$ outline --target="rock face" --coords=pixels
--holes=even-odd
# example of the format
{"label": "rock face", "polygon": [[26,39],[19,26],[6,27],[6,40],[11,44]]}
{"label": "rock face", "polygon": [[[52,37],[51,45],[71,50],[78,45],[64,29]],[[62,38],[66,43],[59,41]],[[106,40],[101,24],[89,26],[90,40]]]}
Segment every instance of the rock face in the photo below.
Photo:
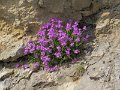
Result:
{"label": "rock face", "polygon": [[[22,56],[23,55],[24,41],[24,36],[28,37],[32,37],[34,36],[36,31],[39,29],[39,25],[47,21],[51,18],[56,17],[63,19],[69,19],[69,18],[77,20],[83,19],[82,18],[81,14],[83,14],[83,16],[87,16],[92,14],[99,10],[101,7],[101,3],[98,3],[94,0],[54,0],[10,0],[8,1],[4,0],[0,0],[0,40],[0,61],[13,61]],[[93,5],[94,7],[94,8],[90,6]],[[98,5],[97,7],[96,2]]]}
{"label": "rock face", "polygon": [[[0,41],[0,61],[13,61],[22,56],[23,55],[24,41],[24,36],[29,37],[33,37],[41,24],[45,22],[49,19],[53,17],[57,17],[65,20],[70,18],[71,19],[78,20],[82,19],[82,16],[88,16],[93,14],[97,12],[100,8],[108,6],[111,7],[118,5],[118,4],[120,1],[120,0],[110,0],[112,1],[106,0],[65,0],[10,0],[8,1],[4,0],[0,0]],[[109,21],[110,20],[106,20],[104,25],[106,25]],[[98,28],[101,27],[105,27],[103,26],[98,26]]]}
{"label": "rock face", "polygon": [[82,9],[90,7],[90,6],[92,2],[92,0],[72,0],[72,5],[73,9],[78,10],[82,10]]}
{"label": "rock face", "polygon": [[80,63],[75,64],[68,68],[64,67],[61,67],[59,71],[50,73],[49,71],[49,73],[45,71],[41,70],[38,71],[33,73],[29,68],[24,70],[25,69],[19,69],[15,68],[7,69],[12,66],[10,65],[14,66],[14,63],[11,63],[3,66],[6,66],[1,70],[0,71],[0,90],[8,90],[6,89],[13,90],[40,90],[44,88],[48,88],[55,85],[57,86],[62,84],[65,83],[76,81],[83,75],[84,71],[85,70],[81,68],[83,68],[80,64]]}
{"label": "rock face", "polygon": [[[82,19],[82,16],[88,16],[93,14],[97,12],[100,8],[109,6],[110,7],[114,6],[120,3],[120,1],[118,0],[110,0],[112,1],[106,0],[65,0],[8,0],[0,0],[0,41],[0,61],[13,61],[17,59],[19,57],[23,56],[24,42],[24,38],[26,35],[26,38],[31,37],[33,37],[41,24],[47,21],[51,18],[56,17],[66,20],[67,19],[79,20]],[[105,25],[109,22],[108,21],[108,20],[105,21]],[[100,26],[103,27],[105,27],[104,26]],[[99,25],[98,28],[100,27]],[[115,4],[112,4],[113,3]]]}
{"label": "rock face", "polygon": [[[61,67],[59,71],[50,73],[40,70],[37,72],[32,72],[28,69],[24,70],[22,69],[18,69],[14,68],[15,64],[14,62],[8,63],[6,64],[0,63],[0,90],[120,90],[120,36],[119,38],[120,30],[120,3],[116,5],[112,5],[115,6],[110,8],[104,9],[102,9],[102,11],[93,17],[97,17],[96,24],[95,33],[96,31],[96,38],[93,45],[94,46],[94,50],[88,55],[86,55],[85,60],[79,62],[75,64],[73,64],[69,67]],[[18,31],[16,36],[16,33],[9,33],[8,31],[10,30],[8,24],[4,24],[4,22],[1,22],[3,26],[4,28],[0,29],[2,30],[6,30],[6,32],[1,31],[3,32],[0,36],[5,38],[1,40],[1,41],[5,39],[5,41],[3,42],[9,42],[10,41],[10,37],[9,35],[13,35],[14,39],[11,39],[10,45],[11,43],[13,46],[12,40],[20,41],[21,39],[19,40],[20,35],[22,35],[23,30],[16,29],[12,29]],[[81,73],[81,69],[83,71],[79,66],[82,63],[85,69],[85,74]],[[3,46],[4,43],[2,43],[1,47],[1,52],[3,52],[6,48],[7,43]],[[6,38],[5,33],[8,33],[8,38]],[[38,2],[44,6],[42,1]],[[33,3],[33,0],[27,0],[32,3]],[[7,28],[4,27],[5,26],[7,26]],[[93,20],[92,17],[91,20]],[[17,34],[20,33],[22,34]]]}
{"label": "rock face", "polygon": [[[96,31],[99,30],[103,30],[105,29],[106,31],[97,33],[98,35],[95,41],[94,49],[91,54],[86,56],[85,58],[86,59],[75,64],[73,64],[69,67],[61,67],[59,71],[49,73],[42,70],[40,70],[37,72],[32,73],[29,69],[23,70],[25,69],[18,69],[14,68],[15,63],[13,62],[2,65],[2,63],[0,63],[0,90],[119,90],[120,88],[120,41],[120,37],[118,37],[120,33],[120,20],[117,19],[118,17],[119,19],[119,10],[120,5],[117,7],[113,8],[112,15],[110,20],[111,24],[108,25],[108,27],[104,27],[98,28],[96,26]],[[105,12],[110,10],[108,9],[104,11],[102,12],[104,13],[100,13],[101,17],[98,19],[97,24],[99,26],[101,20],[103,21],[107,19],[102,17],[109,14]],[[82,63],[85,69],[85,73],[81,73],[81,71],[84,71],[80,68],[80,64]],[[111,33],[103,33],[107,31],[111,31]],[[118,10],[118,12],[114,11],[115,10],[113,9]],[[110,27],[109,28],[109,29],[106,28]],[[99,15],[98,13],[97,16]],[[116,16],[116,19],[114,19],[115,18]],[[7,69],[10,68],[12,69]]]}
{"label": "rock face", "polygon": [[[91,15],[97,12],[100,8],[105,7],[113,7],[117,5],[120,1],[120,0],[110,0],[112,1],[106,0],[65,0],[10,0],[8,1],[4,0],[0,0],[0,41],[0,61],[13,61],[17,59],[19,57],[23,56],[24,40],[24,36],[26,36],[26,38],[30,37],[34,37],[35,33],[39,28],[39,24],[40,25],[45,22],[49,20],[48,19],[55,17],[57,17],[65,20],[68,19],[78,20],[82,19],[82,17]],[[97,26],[98,28],[105,27],[103,26],[107,24],[108,24],[109,20],[107,18],[105,22],[104,20],[104,25],[102,26]]]}

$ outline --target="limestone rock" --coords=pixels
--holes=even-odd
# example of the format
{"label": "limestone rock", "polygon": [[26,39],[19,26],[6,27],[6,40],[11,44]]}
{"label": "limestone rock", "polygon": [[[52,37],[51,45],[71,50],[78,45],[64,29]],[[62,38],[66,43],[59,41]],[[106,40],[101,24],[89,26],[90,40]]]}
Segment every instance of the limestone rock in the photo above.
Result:
{"label": "limestone rock", "polygon": [[0,71],[0,80],[2,80],[8,77],[12,74],[14,73],[13,69],[7,69]]}
{"label": "limestone rock", "polygon": [[31,76],[32,72],[32,71],[29,70],[31,69],[27,69],[23,70],[25,69],[19,69],[21,70],[17,70],[15,76],[19,76],[18,81],[17,79],[18,83],[21,79],[25,78],[29,78]]}
{"label": "limestone rock", "polygon": [[82,9],[84,10],[80,12],[84,15],[82,16],[88,16],[93,14],[94,13],[100,12],[98,11],[102,8],[102,4],[101,0],[92,0],[92,1],[89,7],[84,9]]}
{"label": "limestone rock", "polygon": [[57,13],[63,13],[64,11],[64,4],[65,0],[50,0],[52,1],[48,0],[44,0],[43,3],[44,1],[44,5],[43,6],[47,8],[50,12]]}
{"label": "limestone rock", "polygon": [[106,11],[103,12],[99,15],[98,16],[100,17],[96,23],[97,24],[96,27],[96,33],[99,34],[107,32],[107,27],[109,26],[110,22],[110,12]]}
{"label": "limestone rock", "polygon": [[[81,20],[82,18],[81,12],[82,14],[82,11],[80,10],[84,9],[84,11],[88,11],[90,12],[88,14],[88,15],[83,14],[85,16],[91,15],[92,14],[96,12],[99,8],[99,3],[95,4],[96,3],[91,0],[69,0],[71,1],[65,0],[11,0],[7,1],[3,0],[0,0],[0,22],[0,61],[13,61],[22,56],[23,56],[23,51],[25,43],[23,42],[24,40],[24,36],[26,36],[26,38],[33,37],[39,28],[39,26],[47,21],[51,18],[56,17],[66,20],[67,19]],[[93,11],[90,11],[91,9],[90,8],[92,2],[94,6]]]}
{"label": "limestone rock", "polygon": [[5,79],[4,81],[0,82],[0,90],[9,90],[12,85],[11,84],[12,80],[9,78]]}
{"label": "limestone rock", "polygon": [[91,5],[92,1],[93,0],[72,0],[72,5],[73,9],[78,10],[83,10],[81,9],[87,8]]}
{"label": "limestone rock", "polygon": [[[34,37],[35,34],[41,24],[47,21],[51,18],[56,17],[63,19],[69,19],[80,20],[82,19],[82,15],[84,16],[88,16],[93,14],[97,12],[101,7],[102,3],[103,5],[107,5],[110,4],[114,6],[119,4],[120,1],[118,0],[95,0],[69,0],[71,1],[65,0],[11,0],[7,1],[3,0],[0,0],[0,23],[0,61],[13,61],[22,56],[23,56],[23,50],[25,46],[23,45],[25,44],[23,41],[25,34],[27,38],[30,37]],[[99,28],[103,28],[109,23],[109,19],[107,18],[103,19],[105,20],[102,19],[101,23],[97,24],[97,29]],[[116,22],[116,24],[120,22]],[[115,16],[119,16],[119,13],[118,15]],[[112,24],[112,19],[111,22]],[[118,7],[117,9],[119,9]],[[100,31],[99,29],[98,31]]]}
{"label": "limestone rock", "polygon": [[[108,26],[111,31],[111,33],[109,34],[103,33],[96,37],[94,50],[90,53],[93,55],[88,55],[85,59],[85,61],[87,65],[85,73],[81,75],[81,70],[85,71],[79,67],[80,63],[73,64],[69,66],[61,66],[59,71],[53,72],[46,72],[41,70],[37,72],[31,73],[28,69],[24,70],[14,70],[14,74],[11,75],[3,72],[5,72],[5,70],[2,71],[3,65],[6,67],[6,65],[0,63],[0,76],[2,79],[0,82],[0,90],[119,90],[120,88],[120,38],[119,36],[120,32],[119,13],[120,5],[119,5],[114,8],[115,9],[109,10],[112,12],[104,12],[100,13],[99,19],[96,24],[97,24],[97,28],[100,24],[102,26],[101,27],[96,29],[100,29],[102,28],[104,29],[101,24],[104,22],[108,22],[107,19],[109,18],[110,14],[112,14],[110,22]],[[18,44],[18,42],[22,41],[25,32],[22,28],[22,25],[27,24],[24,22],[28,21],[28,16],[27,18],[23,18],[25,14],[25,12],[23,16],[19,16],[24,20],[20,20],[20,24],[19,19],[15,19],[16,23],[17,21],[18,23],[13,25],[14,19],[10,19],[13,20],[13,21],[9,23],[8,22],[7,20],[1,20],[0,18],[0,42],[1,40],[0,49],[0,53],[4,52],[4,50],[10,49],[12,45],[16,47]],[[31,6],[33,0],[27,0],[30,2],[22,2],[21,8],[25,3],[29,3],[29,5],[27,4],[25,5]],[[10,16],[4,13],[1,13],[0,17],[6,16],[3,18],[6,19],[10,18]],[[30,28],[26,28],[26,32],[30,32]],[[2,2],[3,4],[5,0],[1,1],[0,6]],[[30,33],[29,33],[30,36],[35,35]],[[45,7],[39,7],[41,8],[48,9]],[[35,32],[35,30],[31,31],[32,32],[36,33]],[[46,11],[48,13],[44,14],[46,15],[49,13]],[[98,21],[104,21],[102,22],[98,23],[100,22]],[[17,43],[15,45],[14,41],[15,42]],[[110,0],[108,1],[112,1],[114,0]],[[18,27],[14,27],[14,25],[16,26]],[[49,14],[48,17],[46,18],[49,18]],[[13,65],[12,63],[10,66]],[[29,26],[32,27],[32,25]],[[99,0],[94,0],[97,1]],[[45,17],[44,15],[43,18]],[[6,63],[9,64],[11,63]],[[8,67],[11,68],[13,67]]]}
{"label": "limestone rock", "polygon": [[22,33],[21,35],[20,32],[13,32],[12,34],[6,35],[1,35],[0,38],[0,61],[13,61],[22,56],[23,55],[23,51],[24,45],[23,40],[19,39],[22,37]]}
{"label": "limestone rock", "polygon": [[104,43],[100,44],[97,48],[96,46],[96,49],[94,49],[91,55],[91,56],[96,57],[100,57],[104,55],[107,50],[110,46],[109,43]]}
{"label": "limestone rock", "polygon": [[115,6],[119,4],[120,4],[120,0],[102,0],[103,6],[106,7],[110,7],[110,8]]}

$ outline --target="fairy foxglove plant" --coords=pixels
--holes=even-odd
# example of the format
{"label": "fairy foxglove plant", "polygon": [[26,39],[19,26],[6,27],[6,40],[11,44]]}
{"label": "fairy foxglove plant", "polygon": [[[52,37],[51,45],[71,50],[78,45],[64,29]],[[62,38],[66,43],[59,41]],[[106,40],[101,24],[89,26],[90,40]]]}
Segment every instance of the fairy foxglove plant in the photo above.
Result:
{"label": "fairy foxglove plant", "polygon": [[66,23],[61,20],[57,18],[51,18],[50,21],[45,24],[41,26],[40,30],[38,31],[36,35],[37,35],[37,41],[29,41],[24,51],[24,54],[27,55],[27,54],[32,56],[30,56],[33,61],[40,62],[41,66],[43,66],[45,70],[50,71],[54,71],[59,69],[59,67],[57,67],[65,62],[70,62],[80,57],[80,56],[83,52],[85,46],[88,41],[88,40],[90,36],[84,32],[88,31],[87,30],[86,26],[83,26],[83,28],[78,28],[78,23],[79,22],[70,20]]}

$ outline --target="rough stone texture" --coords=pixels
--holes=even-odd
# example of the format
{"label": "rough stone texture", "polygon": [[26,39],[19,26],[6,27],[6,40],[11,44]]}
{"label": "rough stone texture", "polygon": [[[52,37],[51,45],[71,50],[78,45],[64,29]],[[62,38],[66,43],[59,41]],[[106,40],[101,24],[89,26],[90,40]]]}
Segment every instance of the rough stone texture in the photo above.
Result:
{"label": "rough stone texture", "polygon": [[44,4],[40,6],[43,7],[47,8],[50,12],[57,13],[63,13],[64,11],[64,6],[65,0],[50,0],[52,1],[48,0],[43,0],[43,2]]}
{"label": "rough stone texture", "polygon": [[11,61],[15,60],[19,57],[23,55],[23,47],[24,49],[23,37],[25,33],[25,27],[27,23],[28,22],[33,18],[35,18],[36,12],[34,8],[36,7],[33,6],[34,4],[31,6],[30,4],[26,4],[24,3],[29,3],[24,0],[19,0],[21,1],[15,0],[10,0],[8,1],[0,0],[1,4],[0,2],[0,14],[1,12],[0,17],[0,62],[1,60],[4,61],[8,61],[12,60]]}
{"label": "rough stone texture", "polygon": [[24,45],[22,40],[20,39],[23,37],[22,34],[20,34],[19,30],[17,33],[17,29],[16,31],[8,35],[4,34],[6,35],[1,35],[0,38],[0,62],[1,60],[5,61],[10,59],[12,61],[18,58],[23,55],[23,47]]}
{"label": "rough stone texture", "polygon": [[[13,90],[35,90],[33,89],[37,90],[45,88],[49,88],[49,87],[62,85],[63,83],[67,83],[71,82],[76,81],[82,76],[84,72],[81,68],[81,67],[80,63],[77,63],[67,68],[68,67],[61,67],[59,71],[50,73],[49,71],[49,73],[45,71],[41,70],[37,72],[34,72],[34,73],[29,69],[17,69],[12,67],[12,69],[7,69],[10,67],[15,65],[15,63],[11,63],[9,64],[3,66],[5,66],[4,70],[1,70],[0,73],[1,73],[0,76],[0,90],[4,90],[8,89]],[[14,69],[14,74],[13,72]]]}
{"label": "rough stone texture", "polygon": [[[0,61],[11,61],[15,60],[19,57],[23,56],[24,40],[24,36],[28,37],[33,37],[41,24],[45,22],[49,19],[53,17],[57,17],[65,20],[69,18],[76,20],[78,20],[82,19],[82,17],[91,15],[97,12],[100,8],[109,6],[110,7],[114,7],[119,4],[120,1],[118,0],[76,0],[34,0],[10,0],[8,1],[4,0],[0,0],[0,23]],[[110,19],[107,18],[104,22],[102,21],[97,21],[103,25],[98,24],[97,28],[99,28],[104,27],[108,25]],[[102,24],[103,23],[105,24]]]}
{"label": "rough stone texture", "polygon": [[[14,68],[15,64],[14,62],[8,63],[4,63],[0,62],[0,78],[2,78],[0,81],[0,90],[120,90],[120,36],[119,38],[120,30],[120,3],[118,3],[114,5],[114,3],[119,2],[119,0],[106,0],[106,2],[108,1],[113,2],[113,7],[108,8],[106,9],[102,9],[102,11],[94,17],[97,17],[97,21],[95,22],[96,26],[95,31],[96,35],[96,39],[94,41],[94,49],[90,54],[85,57],[85,60],[82,61],[82,60],[78,63],[74,64],[69,67],[61,67],[59,71],[50,73],[46,72],[42,70],[33,73],[28,69],[24,70],[22,69],[18,69]],[[19,46],[23,46],[24,47],[23,43],[21,44],[18,42],[22,41],[25,31],[23,27],[19,26],[19,21],[17,24],[17,29],[16,27],[15,29],[16,25],[12,23],[11,24],[12,18],[10,22],[9,19],[5,19],[6,18],[10,18],[10,16],[6,14],[4,16],[2,12],[2,14],[0,14],[0,32],[0,53],[6,52],[8,54],[8,50],[11,53],[12,52],[16,53],[11,48],[13,45],[13,48]],[[33,1],[35,0],[22,0],[19,4],[24,6],[25,3],[35,4],[37,3]],[[81,63],[86,66],[83,66],[86,70],[84,74],[83,74],[77,69]],[[41,8],[46,8],[43,3],[46,3],[41,0],[39,2]],[[31,22],[25,29],[26,30],[30,29],[28,26],[32,27]],[[3,0],[0,4],[0,7],[5,4]],[[28,21],[24,19],[20,22],[26,22]],[[3,21],[3,17],[5,17],[4,20]],[[17,44],[14,43],[15,40]],[[68,7],[66,6],[66,8],[70,8]],[[4,9],[0,9],[0,11],[2,10]],[[14,0],[12,1],[15,2]],[[9,21],[10,23],[7,22]],[[2,56],[3,57],[4,53]],[[6,60],[8,59],[3,59]]]}
{"label": "rough stone texture", "polygon": [[[6,64],[4,64],[0,63],[0,71],[2,73],[4,73],[7,68],[10,68],[14,70],[14,74],[10,74],[6,77],[3,78],[1,82],[0,80],[0,90],[47,90],[119,90],[120,88],[120,36],[119,38],[120,30],[120,19],[119,21],[120,15],[120,5],[116,6],[116,7],[104,10],[95,16],[96,17],[97,15],[96,28],[96,34],[97,36],[95,40],[94,41],[94,49],[91,53],[91,54],[86,56],[85,59],[85,61],[80,61],[80,62],[70,66],[71,67],[61,67],[59,71],[50,73],[46,72],[42,70],[35,72],[34,73],[27,69],[25,70],[20,69],[16,69],[10,66],[10,65],[14,66],[14,63]],[[81,62],[86,70],[84,74],[80,74],[82,73],[77,69],[79,66]],[[102,25],[101,21],[106,23],[106,19],[109,19],[109,24]],[[3,67],[4,65],[5,69],[3,70],[1,70]],[[2,75],[1,77],[6,76],[6,74]],[[99,15],[99,19],[98,17]]]}
{"label": "rough stone texture", "polygon": [[73,9],[78,10],[82,10],[82,9],[90,7],[90,6],[92,2],[92,0],[72,0],[72,5]]}
{"label": "rough stone texture", "polygon": [[[100,6],[99,7],[96,5],[95,5],[96,1],[88,0],[48,0],[10,0],[8,1],[4,0],[0,0],[0,40],[0,61],[13,61],[17,59],[19,57],[23,56],[24,40],[24,36],[29,37],[33,37],[41,24],[45,22],[49,19],[53,17],[57,17],[59,18],[66,19],[70,18],[75,20],[79,20],[83,18],[82,17],[81,13],[83,13],[83,16],[87,16],[92,14],[96,12],[99,8],[100,9]],[[83,10],[83,8],[85,12],[87,10],[87,14],[84,14],[86,13],[80,10]],[[90,7],[91,4],[95,6],[96,7]],[[88,9],[84,9],[86,8],[88,8]],[[75,10],[78,9],[78,11]],[[99,4],[100,5],[100,2]]]}
{"label": "rough stone texture", "polygon": [[[5,70],[2,70],[0,73],[0,80],[5,79],[3,78],[9,77],[12,73],[13,75],[13,69],[9,69]],[[2,71],[3,71],[3,72],[2,73]]]}
{"label": "rough stone texture", "polygon": [[119,4],[120,2],[119,0],[101,0],[103,4],[103,6],[108,7],[106,8],[110,7],[113,7]]}

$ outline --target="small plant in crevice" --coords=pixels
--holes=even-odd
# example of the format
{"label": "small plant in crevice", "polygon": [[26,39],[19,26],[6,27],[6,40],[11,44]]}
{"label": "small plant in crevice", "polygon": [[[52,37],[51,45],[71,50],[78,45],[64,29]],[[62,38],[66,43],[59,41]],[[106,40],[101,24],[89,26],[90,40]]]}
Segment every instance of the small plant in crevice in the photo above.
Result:
{"label": "small plant in crevice", "polygon": [[64,63],[68,63],[73,62],[79,59],[79,58],[84,52],[85,47],[88,42],[90,35],[85,32],[89,32],[88,31],[86,27],[87,26],[83,26],[83,28],[78,28],[78,23],[79,22],[70,20],[66,23],[61,20],[57,18],[51,18],[50,21],[41,26],[40,30],[37,32],[36,37],[37,35],[37,40],[35,41],[29,40],[26,47],[25,46],[24,54],[27,55],[28,55],[29,60],[32,62],[39,62],[40,66],[42,66],[45,70],[50,71],[55,71],[59,69],[59,65],[60,66]]}

